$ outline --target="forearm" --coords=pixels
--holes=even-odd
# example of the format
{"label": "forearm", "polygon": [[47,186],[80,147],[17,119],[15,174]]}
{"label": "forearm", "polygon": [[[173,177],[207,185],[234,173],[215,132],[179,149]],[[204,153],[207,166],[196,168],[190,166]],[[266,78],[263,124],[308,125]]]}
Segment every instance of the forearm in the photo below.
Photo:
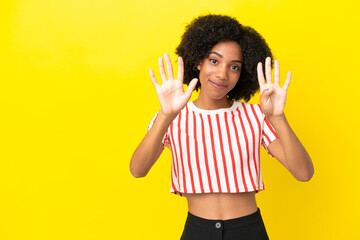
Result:
{"label": "forearm", "polygon": [[175,116],[164,116],[160,111],[153,125],[140,144],[135,151],[131,159],[130,166],[130,170],[134,177],[142,177],[146,176],[159,157],[163,149],[163,145],[162,141],[165,134],[169,126],[173,120]]}
{"label": "forearm", "polygon": [[283,147],[285,159],[288,169],[297,180],[302,181],[306,181],[310,180],[314,173],[314,169],[312,161],[310,157],[305,149],[291,128],[284,114],[281,117],[269,118],[270,123],[272,124],[276,131]]}

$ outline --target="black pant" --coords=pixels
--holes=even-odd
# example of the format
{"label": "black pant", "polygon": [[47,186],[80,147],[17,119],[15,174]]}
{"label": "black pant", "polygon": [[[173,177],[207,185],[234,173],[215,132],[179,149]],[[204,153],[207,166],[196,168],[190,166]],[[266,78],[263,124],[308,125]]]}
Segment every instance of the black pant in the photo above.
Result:
{"label": "black pant", "polygon": [[237,218],[225,220],[214,220],[206,219],[193,215],[189,212],[181,238],[181,240],[269,240],[260,212],[259,207],[256,212],[249,215]]}

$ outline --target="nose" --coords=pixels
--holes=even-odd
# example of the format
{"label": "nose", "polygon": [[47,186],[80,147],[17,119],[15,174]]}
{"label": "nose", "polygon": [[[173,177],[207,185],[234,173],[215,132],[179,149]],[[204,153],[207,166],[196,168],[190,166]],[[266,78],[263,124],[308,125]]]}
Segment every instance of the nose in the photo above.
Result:
{"label": "nose", "polygon": [[222,80],[226,80],[226,66],[218,66],[216,74],[216,77]]}

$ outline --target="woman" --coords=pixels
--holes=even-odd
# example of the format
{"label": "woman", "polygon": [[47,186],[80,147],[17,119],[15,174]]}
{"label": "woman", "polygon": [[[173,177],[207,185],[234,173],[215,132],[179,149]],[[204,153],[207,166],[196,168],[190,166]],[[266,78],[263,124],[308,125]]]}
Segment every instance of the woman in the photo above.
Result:
{"label": "woman", "polygon": [[[167,78],[162,58],[158,59],[162,86],[157,82],[154,72],[150,69],[150,77],[156,89],[161,108],[151,122],[147,134],[133,154],[130,165],[130,170],[135,177],[144,177],[159,157],[165,146],[169,147],[172,153],[172,167],[171,192],[187,198],[189,211],[181,239],[269,239],[255,197],[256,193],[264,189],[261,172],[260,159],[260,146],[263,145],[270,155],[274,157],[284,165],[298,181],[310,181],[314,171],[311,159],[287,122],[284,112],[287,92],[291,76],[289,71],[283,88],[279,86],[279,62],[275,61],[274,81],[271,72],[271,51],[263,38],[252,28],[243,26],[231,17],[219,15],[207,15],[196,18],[188,25],[176,52],[179,56],[177,78],[174,78],[171,61],[168,55],[164,54],[166,64]],[[260,87],[260,104],[245,104]],[[200,90],[198,98],[192,102],[188,102],[194,89]],[[183,90],[183,83],[188,85],[187,91]],[[265,77],[262,73],[265,65]]]}

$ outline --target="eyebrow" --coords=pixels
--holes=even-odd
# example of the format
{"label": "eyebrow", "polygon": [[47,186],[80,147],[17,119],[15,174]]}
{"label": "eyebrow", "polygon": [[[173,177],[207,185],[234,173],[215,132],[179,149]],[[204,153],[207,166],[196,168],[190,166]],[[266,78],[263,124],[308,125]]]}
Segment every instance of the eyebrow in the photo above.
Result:
{"label": "eyebrow", "polygon": [[[209,56],[211,54],[219,55],[218,56],[222,58],[224,57],[220,54],[216,52],[208,52]],[[243,61],[239,60],[232,60],[232,62],[236,62],[243,63]]]}

